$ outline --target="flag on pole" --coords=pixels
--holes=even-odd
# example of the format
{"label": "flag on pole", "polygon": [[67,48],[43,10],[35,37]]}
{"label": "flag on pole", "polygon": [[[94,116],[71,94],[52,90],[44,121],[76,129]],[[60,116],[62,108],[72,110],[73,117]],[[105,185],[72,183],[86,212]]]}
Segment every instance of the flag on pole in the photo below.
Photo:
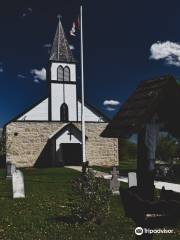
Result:
{"label": "flag on pole", "polygon": [[84,169],[83,167],[87,164],[86,157],[86,148],[85,129],[85,123],[84,104],[84,57],[83,34],[83,9],[82,4],[81,2],[80,11],[80,16],[78,16],[76,20],[72,22],[72,27],[69,32],[73,39],[76,39],[80,34],[81,52],[80,50],[81,54],[81,92],[81,120],[82,138],[82,158],[83,156],[82,170]]}
{"label": "flag on pole", "polygon": [[84,105],[84,52],[83,35],[83,8],[81,4],[80,9],[80,24],[81,40],[81,86],[82,102],[81,116],[82,132],[82,150],[83,160],[83,164],[82,166],[86,164],[86,147],[85,130],[85,122]]}
{"label": "flag on pole", "polygon": [[78,17],[74,22],[73,20],[72,27],[70,30],[70,35],[74,37],[76,37],[78,32],[79,32],[80,28],[80,19],[78,15]]}
{"label": "flag on pole", "polygon": [[76,35],[76,26],[74,21],[72,24],[72,27],[70,31],[70,35],[75,37]]}

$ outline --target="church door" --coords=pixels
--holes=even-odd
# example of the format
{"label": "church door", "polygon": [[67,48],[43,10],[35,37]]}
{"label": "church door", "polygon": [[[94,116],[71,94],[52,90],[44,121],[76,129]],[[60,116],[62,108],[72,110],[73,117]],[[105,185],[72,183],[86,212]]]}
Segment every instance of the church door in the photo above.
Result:
{"label": "church door", "polygon": [[80,166],[82,163],[82,145],[78,143],[64,143],[60,144],[61,154],[62,152],[61,158],[62,156],[63,165],[68,166]]}

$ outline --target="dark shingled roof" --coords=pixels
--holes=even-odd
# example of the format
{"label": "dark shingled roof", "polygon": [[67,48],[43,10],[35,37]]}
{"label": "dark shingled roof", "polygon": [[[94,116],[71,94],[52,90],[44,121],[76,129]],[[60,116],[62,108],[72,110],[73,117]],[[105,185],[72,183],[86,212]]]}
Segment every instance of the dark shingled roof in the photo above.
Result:
{"label": "dark shingled roof", "polygon": [[66,39],[64,31],[62,26],[61,21],[59,21],[55,36],[50,55],[50,60],[52,61],[56,61],[68,63],[74,63],[75,61],[75,60],[70,49],[67,39]]}
{"label": "dark shingled roof", "polygon": [[161,120],[160,121],[164,123],[164,129],[162,130],[168,131],[173,135],[180,138],[180,86],[173,76],[168,75],[153,79],[144,81],[140,83],[134,92],[122,106],[119,111],[106,127],[101,136],[106,137],[118,137],[127,138],[134,134],[139,132],[142,128],[152,117],[156,112]]}

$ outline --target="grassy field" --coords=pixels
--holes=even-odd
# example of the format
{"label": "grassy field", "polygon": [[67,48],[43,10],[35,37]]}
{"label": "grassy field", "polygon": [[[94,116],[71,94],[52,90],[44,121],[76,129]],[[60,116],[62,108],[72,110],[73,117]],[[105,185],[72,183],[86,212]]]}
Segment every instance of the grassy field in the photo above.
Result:
{"label": "grassy field", "polygon": [[[110,214],[101,225],[91,224],[86,223],[80,224],[69,224],[61,219],[64,219],[61,217],[69,216],[69,211],[66,206],[73,198],[71,190],[71,182],[79,173],[70,169],[60,168],[58,169],[35,169],[23,170],[25,178],[25,182],[26,198],[13,200],[12,197],[12,192],[11,181],[5,179],[5,173],[2,169],[0,172],[0,240],[7,240],[72,240],[111,240],[116,239],[121,240],[130,240],[135,239],[134,232],[134,224],[130,219],[125,218],[119,197],[115,196],[111,198]],[[176,234],[170,236],[166,234],[162,235],[157,235],[154,239],[173,240],[178,239],[179,236],[176,228]]]}

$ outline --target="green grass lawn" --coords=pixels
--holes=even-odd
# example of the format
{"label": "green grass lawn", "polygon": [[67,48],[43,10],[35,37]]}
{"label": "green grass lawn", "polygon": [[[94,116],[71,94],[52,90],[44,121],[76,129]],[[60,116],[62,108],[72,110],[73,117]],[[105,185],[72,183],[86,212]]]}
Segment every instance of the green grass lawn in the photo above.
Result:
{"label": "green grass lawn", "polygon": [[[57,240],[72,240],[111,240],[116,239],[121,240],[130,240],[135,239],[134,232],[135,224],[129,219],[124,217],[124,215],[120,200],[118,196],[113,196],[111,200],[110,210],[110,214],[101,225],[91,224],[86,223],[80,224],[69,224],[59,219],[64,216],[69,216],[69,211],[67,205],[73,198],[71,190],[71,180],[80,174],[73,170],[62,168],[57,169],[34,169],[24,170],[26,197],[25,199],[12,199],[12,192],[11,181],[5,179],[5,173],[2,169],[0,172],[0,240]],[[155,236],[155,239],[171,239],[173,240],[178,239],[178,233],[170,236],[164,235]]]}
{"label": "green grass lawn", "polygon": [[[136,171],[137,167],[137,163],[136,160],[129,160],[125,161],[121,161],[120,160],[118,169],[119,171],[121,176],[127,176],[128,174],[128,172],[135,171]],[[112,169],[112,167],[105,167],[97,166],[93,166],[93,169],[105,172],[110,173],[110,172]]]}
{"label": "green grass lawn", "polygon": [[[128,176],[128,172],[136,172],[137,170],[137,161],[135,160],[129,160],[125,161],[120,161],[119,164],[118,169],[121,177],[122,176]],[[174,179],[169,179],[167,178],[163,179],[159,179],[159,181],[164,181],[174,183],[180,184],[180,177],[179,173],[180,172],[176,173],[176,175]],[[92,168],[99,171],[105,172],[110,174],[111,170],[112,172],[112,167],[105,167],[97,166],[93,166]],[[180,169],[180,163],[179,163],[177,165]],[[158,180],[157,178],[156,180]]]}

